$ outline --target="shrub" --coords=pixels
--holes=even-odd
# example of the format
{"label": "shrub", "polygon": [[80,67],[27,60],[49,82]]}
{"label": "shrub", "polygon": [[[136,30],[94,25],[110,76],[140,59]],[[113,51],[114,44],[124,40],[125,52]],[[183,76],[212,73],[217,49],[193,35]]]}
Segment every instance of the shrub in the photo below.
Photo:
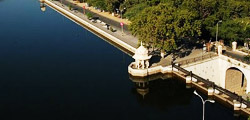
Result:
{"label": "shrub", "polygon": [[69,10],[72,10],[72,5],[69,5]]}
{"label": "shrub", "polygon": [[244,58],[245,61],[250,61],[250,55],[246,55]]}
{"label": "shrub", "polygon": [[87,11],[86,15],[88,19],[92,19],[93,15],[92,13],[88,12]]}
{"label": "shrub", "polygon": [[117,32],[115,31],[117,30],[112,27],[110,27],[110,31],[113,32]]}

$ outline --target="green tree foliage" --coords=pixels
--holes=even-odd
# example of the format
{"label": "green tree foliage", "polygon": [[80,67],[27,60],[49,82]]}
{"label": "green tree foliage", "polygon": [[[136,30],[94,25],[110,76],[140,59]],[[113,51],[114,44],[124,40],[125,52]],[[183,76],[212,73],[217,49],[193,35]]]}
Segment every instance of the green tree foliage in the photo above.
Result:
{"label": "green tree foliage", "polygon": [[87,11],[86,15],[88,19],[92,19],[93,15],[92,13],[88,12]]}
{"label": "green tree foliage", "polygon": [[227,39],[228,41],[227,40],[228,44],[229,44],[234,41],[241,40],[242,40],[240,34],[241,36],[242,31],[240,23],[237,22],[233,20],[226,20],[228,21],[223,21],[223,22],[220,28],[220,34],[219,34],[221,38]]}
{"label": "green tree foliage", "polygon": [[87,0],[87,1],[89,4],[90,5],[98,8],[102,10],[106,10],[106,6],[105,1],[101,0]]}
{"label": "green tree foliage", "polygon": [[[140,14],[141,11],[147,7],[149,7],[145,4],[141,4],[137,5],[133,7],[128,9],[128,11],[126,11],[125,15],[124,13],[124,17],[129,18],[127,19],[131,19],[137,15]],[[125,6],[124,8],[126,8]]]}
{"label": "green tree foliage", "polygon": [[[223,22],[219,24],[219,30],[218,39],[224,39],[225,43],[229,44],[233,41],[237,41],[242,44],[246,38],[250,38],[249,36],[250,12],[250,0],[150,0],[143,3],[137,3],[137,5],[131,8],[131,10],[137,6],[144,4],[144,6],[137,10],[136,15],[132,14],[128,17],[132,20],[131,29],[133,34],[138,36],[140,40],[142,40],[148,43],[151,42],[157,44],[158,48],[162,48],[166,50],[163,43],[159,42],[161,39],[166,40],[173,37],[174,42],[177,43],[185,38],[189,38],[195,36],[201,35],[200,38],[209,40],[211,37],[215,38],[216,29],[216,25],[221,19]],[[163,8],[159,7],[163,4],[169,5],[168,8]],[[132,13],[128,10],[125,14]],[[147,9],[156,9],[151,11]],[[171,14],[167,13],[171,10]],[[167,27],[164,27],[166,23]],[[165,16],[161,14],[166,14]],[[173,19],[168,19],[171,17]],[[172,27],[172,29],[169,28]]]}
{"label": "green tree foliage", "polygon": [[[230,44],[231,41],[237,41],[243,43],[246,38],[249,38],[250,4],[250,0],[87,0],[88,3],[92,5],[101,9],[106,10],[110,12],[115,12],[115,9],[122,9],[126,8],[126,11],[124,13],[124,17],[125,17],[132,21],[131,28],[133,34],[137,35],[142,41],[144,38],[147,43],[151,44],[155,47],[161,48],[167,50],[169,50],[175,47],[179,41],[194,36],[203,39],[208,40],[212,37],[215,41],[216,25],[221,19],[223,22],[219,24],[219,30],[218,39],[224,39],[225,43]],[[174,46],[171,48],[166,47],[167,43]]]}
{"label": "green tree foliage", "polygon": [[118,9],[120,4],[119,0],[105,0],[106,5],[106,9],[110,12],[114,12],[117,7]]}
{"label": "green tree foliage", "polygon": [[[214,3],[216,4],[211,6],[215,6],[215,8],[210,14],[205,17],[202,18],[203,20],[204,34],[207,34],[213,36],[211,37],[215,37],[216,29],[216,25],[219,20],[221,20],[223,21],[221,25],[219,25],[219,30],[218,38],[223,39],[228,43],[229,43],[234,40],[235,41],[242,41],[244,35],[242,34],[246,34],[242,30],[243,24],[239,22],[239,19],[244,19],[248,17],[250,17],[250,1],[244,0],[221,0]],[[250,21],[248,20],[250,19],[246,20],[244,21]],[[209,1],[213,1],[215,0],[211,0]],[[206,30],[207,32],[204,31]]]}
{"label": "green tree foliage", "polygon": [[183,38],[190,37],[195,35],[199,35],[201,33],[200,28],[201,23],[199,20],[195,20],[197,16],[197,14],[193,14],[193,13],[186,9],[179,9],[174,6],[174,4],[168,3],[164,4],[160,4],[156,6],[146,8],[139,14],[134,18],[132,19],[132,23],[130,27],[132,34],[138,36],[140,41],[142,41],[148,45],[148,46],[152,46],[161,49],[161,50],[170,51],[176,48],[177,46],[177,42]]}

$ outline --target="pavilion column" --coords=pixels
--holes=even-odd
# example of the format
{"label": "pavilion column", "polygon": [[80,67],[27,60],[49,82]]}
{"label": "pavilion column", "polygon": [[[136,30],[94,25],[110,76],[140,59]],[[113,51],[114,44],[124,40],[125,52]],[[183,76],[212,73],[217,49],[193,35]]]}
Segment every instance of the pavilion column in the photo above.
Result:
{"label": "pavilion column", "polygon": [[144,61],[143,59],[141,62],[142,66],[142,70],[143,69],[145,68]]}
{"label": "pavilion column", "polygon": [[133,57],[135,60],[136,68],[139,69],[144,69],[149,67],[149,60],[152,56],[153,55],[149,55],[148,50],[148,49],[143,46],[141,41],[141,46],[138,48],[137,48]]}

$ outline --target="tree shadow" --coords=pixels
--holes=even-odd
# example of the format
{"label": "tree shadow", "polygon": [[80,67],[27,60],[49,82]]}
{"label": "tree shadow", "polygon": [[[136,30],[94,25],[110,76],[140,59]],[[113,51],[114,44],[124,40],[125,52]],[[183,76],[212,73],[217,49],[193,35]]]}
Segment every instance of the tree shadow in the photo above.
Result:
{"label": "tree shadow", "polygon": [[188,39],[184,40],[179,43],[179,47],[174,51],[174,53],[176,57],[183,58],[190,55],[192,52],[192,50],[197,49],[202,49],[203,47],[203,46],[202,42],[197,41],[199,42],[192,40],[186,40]]}
{"label": "tree shadow", "polygon": [[161,58],[161,56],[157,56],[155,55],[151,57],[150,61],[149,62],[151,66],[153,64],[151,63],[156,63],[160,62]]}
{"label": "tree shadow", "polygon": [[192,50],[193,49],[185,49],[187,50],[179,51],[178,56],[180,58],[186,57],[187,56],[191,54]]}

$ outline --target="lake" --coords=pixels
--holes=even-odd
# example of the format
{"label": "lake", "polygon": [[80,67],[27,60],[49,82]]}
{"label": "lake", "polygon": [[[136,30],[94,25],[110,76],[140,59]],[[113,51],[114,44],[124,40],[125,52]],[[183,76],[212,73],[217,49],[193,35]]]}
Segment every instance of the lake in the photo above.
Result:
{"label": "lake", "polygon": [[[95,120],[105,119],[116,120],[192,120],[202,120],[202,103],[199,97],[193,94],[194,89],[187,89],[185,84],[177,77],[173,75],[166,79],[160,79],[149,82],[145,89],[148,89],[148,93],[142,95],[137,92],[138,85],[130,80],[127,67],[133,60],[132,58],[115,47],[111,45],[82,27],[71,21],[55,11],[47,7],[45,12],[41,12],[39,0],[0,0],[0,101],[1,120],[15,120],[19,119],[26,120]],[[214,104],[206,103],[206,109],[205,120],[246,120],[246,116],[234,116],[233,110],[215,102]],[[205,98],[207,96],[201,95]]]}

